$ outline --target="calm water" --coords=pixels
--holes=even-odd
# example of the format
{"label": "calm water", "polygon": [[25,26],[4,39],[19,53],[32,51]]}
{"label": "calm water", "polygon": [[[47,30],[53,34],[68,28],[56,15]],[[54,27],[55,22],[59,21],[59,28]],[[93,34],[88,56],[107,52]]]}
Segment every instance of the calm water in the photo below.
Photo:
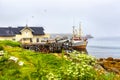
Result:
{"label": "calm water", "polygon": [[111,57],[116,58],[120,58],[120,37],[116,37],[112,38],[113,37],[109,38],[93,38],[88,40],[88,44],[87,48],[88,54],[94,56],[98,58],[104,58]]}
{"label": "calm water", "polygon": [[[107,38],[96,38],[88,39],[88,41],[87,50],[88,54],[94,56],[98,58],[108,58],[106,57],[120,58],[120,37],[111,37]],[[64,36],[68,36],[69,38],[73,35],[69,34],[52,34],[51,33],[52,37],[56,37],[57,35]]]}

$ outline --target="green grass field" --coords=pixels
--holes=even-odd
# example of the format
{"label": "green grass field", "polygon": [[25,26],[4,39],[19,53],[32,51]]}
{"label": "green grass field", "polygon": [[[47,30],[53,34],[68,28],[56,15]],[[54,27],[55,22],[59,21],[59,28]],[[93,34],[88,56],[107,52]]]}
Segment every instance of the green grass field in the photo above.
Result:
{"label": "green grass field", "polygon": [[[94,65],[96,65],[96,60],[94,57],[84,54],[80,54],[79,52],[75,51],[69,54],[69,56],[65,56],[64,54],[64,50],[61,54],[62,56],[57,57],[52,53],[48,54],[36,52],[28,50],[26,50],[20,47],[20,43],[16,42],[8,41],[0,41],[0,50],[3,51],[4,55],[1,55],[0,58],[0,80],[118,80],[118,76],[117,78],[116,75],[112,73],[108,73],[104,74],[104,73],[99,74],[99,73],[96,69],[95,71]],[[11,57],[15,57],[14,58],[12,61]]]}

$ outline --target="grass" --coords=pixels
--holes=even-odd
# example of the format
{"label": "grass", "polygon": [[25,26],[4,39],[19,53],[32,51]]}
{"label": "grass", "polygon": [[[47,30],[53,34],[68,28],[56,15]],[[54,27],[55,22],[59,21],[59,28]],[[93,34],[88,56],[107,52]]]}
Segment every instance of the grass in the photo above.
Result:
{"label": "grass", "polygon": [[[38,77],[38,79],[42,78],[41,79],[46,77],[46,76],[49,72],[56,73],[58,69],[62,66],[63,60],[61,58],[57,58],[57,57],[51,54],[43,54],[28,50],[23,49],[18,46],[16,46],[16,43],[9,41],[8,42],[4,41],[2,42],[1,40],[1,46],[3,46],[4,54],[5,52],[4,56],[0,56],[0,80],[4,80],[11,79],[9,80],[19,79],[21,80],[26,79],[24,80],[29,79],[27,80],[31,79],[34,80],[34,78],[37,79]],[[13,62],[15,61],[9,60],[10,56],[14,56],[18,58],[18,62],[17,63]],[[24,65],[23,66],[19,66],[18,63],[20,61],[24,62]],[[67,64],[71,62],[68,61],[64,60],[64,62]],[[10,43],[11,44],[6,44],[6,43]],[[12,47],[11,45],[12,43]]]}
{"label": "grass", "polygon": [[[105,73],[100,74],[95,70],[93,66],[95,65],[96,59],[91,56],[83,54],[76,52],[71,53],[69,57],[68,57],[63,54],[65,52],[62,52],[62,56],[60,57],[56,57],[55,55],[51,54],[44,54],[37,52],[32,51],[23,49],[21,48],[19,43],[14,42],[10,41],[0,41],[0,46],[2,46],[1,50],[4,50],[4,56],[0,56],[0,80],[119,80],[120,78],[114,74],[113,73],[103,74]],[[16,62],[12,60],[8,59],[11,57],[9,56],[13,56],[18,58],[18,61]],[[18,63],[21,61],[25,63],[21,66]]]}

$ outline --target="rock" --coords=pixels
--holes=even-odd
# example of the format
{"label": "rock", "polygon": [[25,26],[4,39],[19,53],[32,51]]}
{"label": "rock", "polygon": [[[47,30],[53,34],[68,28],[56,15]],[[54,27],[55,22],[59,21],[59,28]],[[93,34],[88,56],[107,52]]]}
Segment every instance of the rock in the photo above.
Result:
{"label": "rock", "polygon": [[116,64],[116,61],[110,61],[110,64]]}
{"label": "rock", "polygon": [[94,66],[96,69],[105,71],[105,69],[100,65],[98,64]]}
{"label": "rock", "polygon": [[120,62],[120,59],[113,59],[115,60],[113,61]]}
{"label": "rock", "polygon": [[111,57],[109,57],[105,60],[109,61],[113,61],[113,58]]}
{"label": "rock", "polygon": [[110,71],[115,73],[119,74],[120,72],[117,68],[111,68]]}
{"label": "rock", "polygon": [[103,61],[104,59],[105,58],[100,58],[99,61]]}
{"label": "rock", "polygon": [[114,59],[111,57],[106,58],[108,59],[101,58],[98,60],[98,64],[108,72],[113,72],[117,74],[120,74],[120,59]]}
{"label": "rock", "polygon": [[16,62],[18,61],[18,58],[14,56],[10,56],[9,60],[12,60]]}
{"label": "rock", "polygon": [[104,65],[104,63],[102,62],[98,62],[99,65]]}

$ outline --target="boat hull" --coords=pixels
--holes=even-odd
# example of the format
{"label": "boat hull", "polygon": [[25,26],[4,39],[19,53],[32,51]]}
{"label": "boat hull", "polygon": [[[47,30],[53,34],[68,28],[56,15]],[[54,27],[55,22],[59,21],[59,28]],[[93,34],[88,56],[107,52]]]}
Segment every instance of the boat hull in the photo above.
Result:
{"label": "boat hull", "polygon": [[82,49],[86,49],[87,43],[87,41],[85,41],[81,44],[75,45],[72,46],[73,49],[78,49],[76,50]]}
{"label": "boat hull", "polygon": [[78,46],[71,46],[74,48],[82,49],[86,48],[86,45],[82,45]]}

